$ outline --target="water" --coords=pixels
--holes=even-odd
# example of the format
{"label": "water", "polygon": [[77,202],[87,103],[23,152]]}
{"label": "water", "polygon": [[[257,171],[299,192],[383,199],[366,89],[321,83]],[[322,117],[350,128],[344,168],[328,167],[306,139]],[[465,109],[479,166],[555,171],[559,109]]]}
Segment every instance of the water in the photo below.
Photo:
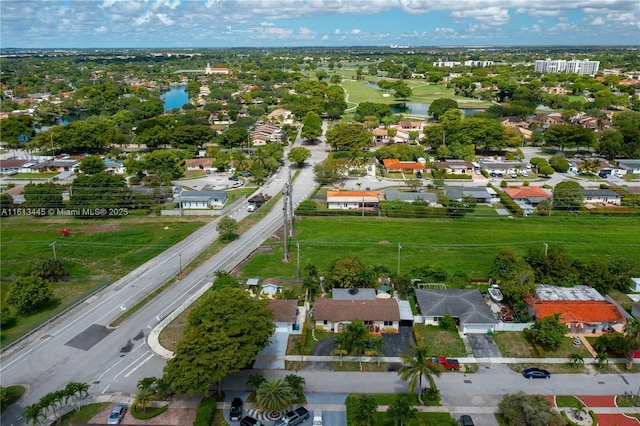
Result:
{"label": "water", "polygon": [[172,86],[169,91],[161,95],[161,99],[163,100],[164,104],[164,111],[166,112],[173,109],[180,108],[185,104],[189,102],[189,95],[186,91],[186,86]]}
{"label": "water", "polygon": [[[423,103],[407,102],[403,104],[391,104],[391,111],[395,114],[399,114],[423,116],[427,116],[431,103]],[[467,115],[479,112],[484,112],[484,109],[460,109],[464,115]]]}

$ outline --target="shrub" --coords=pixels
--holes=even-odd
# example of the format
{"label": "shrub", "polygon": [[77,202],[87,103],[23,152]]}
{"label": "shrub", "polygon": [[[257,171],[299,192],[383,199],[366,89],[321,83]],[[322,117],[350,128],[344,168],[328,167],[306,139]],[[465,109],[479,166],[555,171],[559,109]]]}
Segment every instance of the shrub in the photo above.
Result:
{"label": "shrub", "polygon": [[499,196],[504,207],[516,216],[523,216],[523,212],[521,207],[510,197],[502,191],[492,187],[496,191]]}
{"label": "shrub", "polygon": [[570,166],[568,162],[563,155],[559,154],[552,156],[549,160],[549,164],[555,171],[564,173],[568,171],[570,167]]}
{"label": "shrub", "polygon": [[131,408],[131,413],[133,417],[139,420],[145,420],[150,419],[159,415],[166,411],[168,409],[168,405],[164,405],[159,407],[151,407],[147,408],[146,412],[144,411],[139,411],[133,404]]}
{"label": "shrub", "polygon": [[216,400],[211,397],[206,397],[201,400],[193,425],[196,426],[210,426],[216,411]]}
{"label": "shrub", "polygon": [[508,185],[508,184],[506,180],[502,180],[500,183],[500,187],[504,188],[509,186]]}

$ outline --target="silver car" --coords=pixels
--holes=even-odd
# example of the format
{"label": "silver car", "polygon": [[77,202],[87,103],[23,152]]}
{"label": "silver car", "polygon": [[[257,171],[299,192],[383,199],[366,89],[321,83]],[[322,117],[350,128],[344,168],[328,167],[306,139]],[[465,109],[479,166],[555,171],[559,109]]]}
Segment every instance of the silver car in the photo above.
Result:
{"label": "silver car", "polygon": [[116,404],[112,410],[108,420],[106,423],[110,425],[115,424],[119,424],[123,418],[126,412],[126,405],[122,404]]}

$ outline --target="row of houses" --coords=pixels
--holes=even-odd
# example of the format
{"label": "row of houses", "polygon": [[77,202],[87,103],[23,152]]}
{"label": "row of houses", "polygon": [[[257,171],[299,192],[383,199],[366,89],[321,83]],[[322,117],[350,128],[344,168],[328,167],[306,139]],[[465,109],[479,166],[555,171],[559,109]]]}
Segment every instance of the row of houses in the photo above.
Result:
{"label": "row of houses", "polygon": [[[55,172],[59,173],[68,172],[74,173],[78,165],[86,155],[75,158],[69,156],[47,157],[40,157],[33,159],[22,159],[18,158],[0,159],[0,174],[29,173],[38,173]],[[121,174],[126,172],[122,162],[109,159],[104,160],[107,173],[114,174]]]}
{"label": "row of houses", "polygon": [[[373,333],[396,333],[401,326],[410,326],[416,323],[437,326],[445,315],[451,315],[458,325],[461,332],[468,334],[481,334],[496,331],[502,321],[491,309],[484,295],[478,289],[415,289],[418,316],[413,314],[409,302],[390,297],[388,293],[370,288],[353,290],[336,288],[332,290],[332,297],[317,299],[312,311],[315,329],[327,332],[341,332],[346,325],[357,319],[361,320]],[[540,285],[533,296],[525,298],[530,315],[539,321],[556,313],[560,314],[560,322],[566,325],[568,332],[575,333],[600,332],[613,329],[621,329],[632,316],[608,297],[604,297],[589,286],[577,286],[569,288]],[[295,310],[290,306],[286,309],[293,318]],[[294,307],[296,301],[290,301]]]}

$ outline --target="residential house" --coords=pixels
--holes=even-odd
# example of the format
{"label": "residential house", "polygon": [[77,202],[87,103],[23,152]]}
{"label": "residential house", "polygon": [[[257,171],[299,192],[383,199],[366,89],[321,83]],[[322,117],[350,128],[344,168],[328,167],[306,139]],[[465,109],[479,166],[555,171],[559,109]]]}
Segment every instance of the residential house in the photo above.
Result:
{"label": "residential house", "polygon": [[400,130],[402,130],[406,132],[415,131],[421,133],[423,128],[423,123],[418,121],[419,122],[407,121],[400,121],[398,125]]}
{"label": "residential house", "polygon": [[357,319],[362,320],[367,327],[374,332],[397,332],[399,327],[400,319],[400,314],[398,304],[394,298],[386,299],[364,300],[340,300],[325,298],[317,299],[313,309],[314,313],[315,328],[327,332],[341,332],[345,326]]}
{"label": "residential house", "polygon": [[410,203],[412,203],[418,199],[432,206],[437,205],[437,196],[435,193],[425,192],[401,191],[395,188],[391,188],[384,191],[386,200],[389,201],[398,200]]}
{"label": "residential house", "polygon": [[480,161],[480,165],[482,169],[486,170],[490,174],[503,174],[505,177],[512,173],[517,173],[518,170],[526,169],[526,166],[522,163],[518,161],[505,161],[487,160],[485,159]]}
{"label": "residential house", "polygon": [[227,202],[227,194],[223,191],[183,191],[180,193],[179,202],[182,209],[196,209],[221,208]]}
{"label": "residential house", "polygon": [[493,188],[485,187],[445,187],[444,191],[447,198],[450,200],[462,201],[466,197],[473,198],[477,204],[490,205],[499,202],[499,197],[497,193]]}
{"label": "residential house", "polygon": [[610,189],[602,188],[596,189],[584,189],[584,203],[587,204],[621,205],[622,196],[614,191]]}
{"label": "residential house", "polygon": [[284,124],[293,124],[292,116],[292,112],[290,110],[279,108],[271,112],[267,115],[267,119],[270,121],[276,122]]}
{"label": "residential house", "polygon": [[385,168],[387,173],[391,173],[396,172],[407,174],[408,173],[415,174],[419,172],[421,173],[425,173],[427,169],[425,164],[420,162],[408,161],[401,161],[398,159],[384,159],[383,164]]}
{"label": "residential house", "polygon": [[476,289],[446,289],[434,290],[416,289],[415,293],[418,309],[426,325],[438,325],[444,316],[448,314],[454,318],[462,332],[475,334],[486,333],[490,330],[494,331],[497,320],[480,292]]}
{"label": "residential house", "polygon": [[331,292],[331,296],[333,300],[376,300],[376,293],[375,289],[371,288],[332,288]]}
{"label": "residential house", "polygon": [[185,160],[186,169],[189,171],[201,170],[205,171],[211,170],[216,159],[214,158],[197,158],[193,159],[189,159]]}
{"label": "residential house", "polygon": [[521,118],[519,117],[514,116],[511,116],[507,117],[500,117],[499,120],[503,126],[508,127],[515,129],[519,129],[528,127],[528,123]]}
{"label": "residential house", "polygon": [[115,160],[108,158],[107,157],[104,161],[105,167],[106,172],[109,174],[122,174],[126,171],[122,161]]}
{"label": "residential house", "polygon": [[205,74],[215,74],[226,75],[230,75],[233,73],[230,69],[222,67],[211,67],[209,63],[208,63],[205,69]]}
{"label": "residential house", "polygon": [[565,123],[560,113],[552,113],[548,114],[538,114],[528,117],[527,120],[529,127],[533,126],[538,127],[547,128],[554,125],[561,124]]}
{"label": "residential house", "polygon": [[640,160],[628,159],[618,159],[614,161],[616,161],[618,166],[623,169],[627,171],[627,173],[634,174],[640,174]]}
{"label": "residential house", "polygon": [[571,287],[559,287],[540,284],[532,297],[523,298],[529,307],[529,312],[539,321],[546,317],[560,314],[560,322],[567,325],[568,331],[574,333],[595,332],[622,327],[626,322],[626,318],[617,305],[603,296],[591,287],[583,285]]}
{"label": "residential house", "polygon": [[451,159],[451,160],[436,162],[434,168],[438,170],[445,170],[449,174],[473,174],[475,167],[473,163],[462,160]]}
{"label": "residential house", "polygon": [[296,300],[272,299],[269,302],[268,308],[273,311],[274,315],[273,321],[276,327],[276,331],[290,331],[296,329],[298,308]]}
{"label": "residential house", "polygon": [[378,209],[379,205],[379,199],[377,191],[327,191],[327,209],[340,209],[344,210],[355,209]]}
{"label": "residential house", "polygon": [[25,160],[13,158],[7,159],[0,159],[0,173],[2,174],[13,173],[17,173],[21,171],[24,166],[28,164],[28,160]]}
{"label": "residential house", "polygon": [[373,141],[375,145],[381,145],[388,144],[392,141],[388,133],[388,130],[384,128],[377,128],[372,130],[373,137]]}
{"label": "residential house", "polygon": [[60,173],[65,172],[74,172],[76,168],[79,164],[79,160],[67,159],[55,159],[44,163],[46,170],[40,170],[45,172],[48,171],[56,171]]}
{"label": "residential house", "polygon": [[265,145],[269,143],[280,143],[282,140],[282,132],[280,127],[275,125],[269,124],[261,124],[254,129],[250,136],[253,146],[261,146]]}
{"label": "residential house", "polygon": [[272,282],[268,282],[270,281],[266,279],[262,286],[260,291],[260,295],[263,296],[270,298],[273,298],[274,296],[282,291],[282,288],[278,285]]}
{"label": "residential house", "polygon": [[507,187],[502,190],[519,205],[521,206],[530,206],[532,210],[542,201],[547,200],[551,201],[552,197],[550,192],[539,187],[533,186],[524,186],[520,187]]}

